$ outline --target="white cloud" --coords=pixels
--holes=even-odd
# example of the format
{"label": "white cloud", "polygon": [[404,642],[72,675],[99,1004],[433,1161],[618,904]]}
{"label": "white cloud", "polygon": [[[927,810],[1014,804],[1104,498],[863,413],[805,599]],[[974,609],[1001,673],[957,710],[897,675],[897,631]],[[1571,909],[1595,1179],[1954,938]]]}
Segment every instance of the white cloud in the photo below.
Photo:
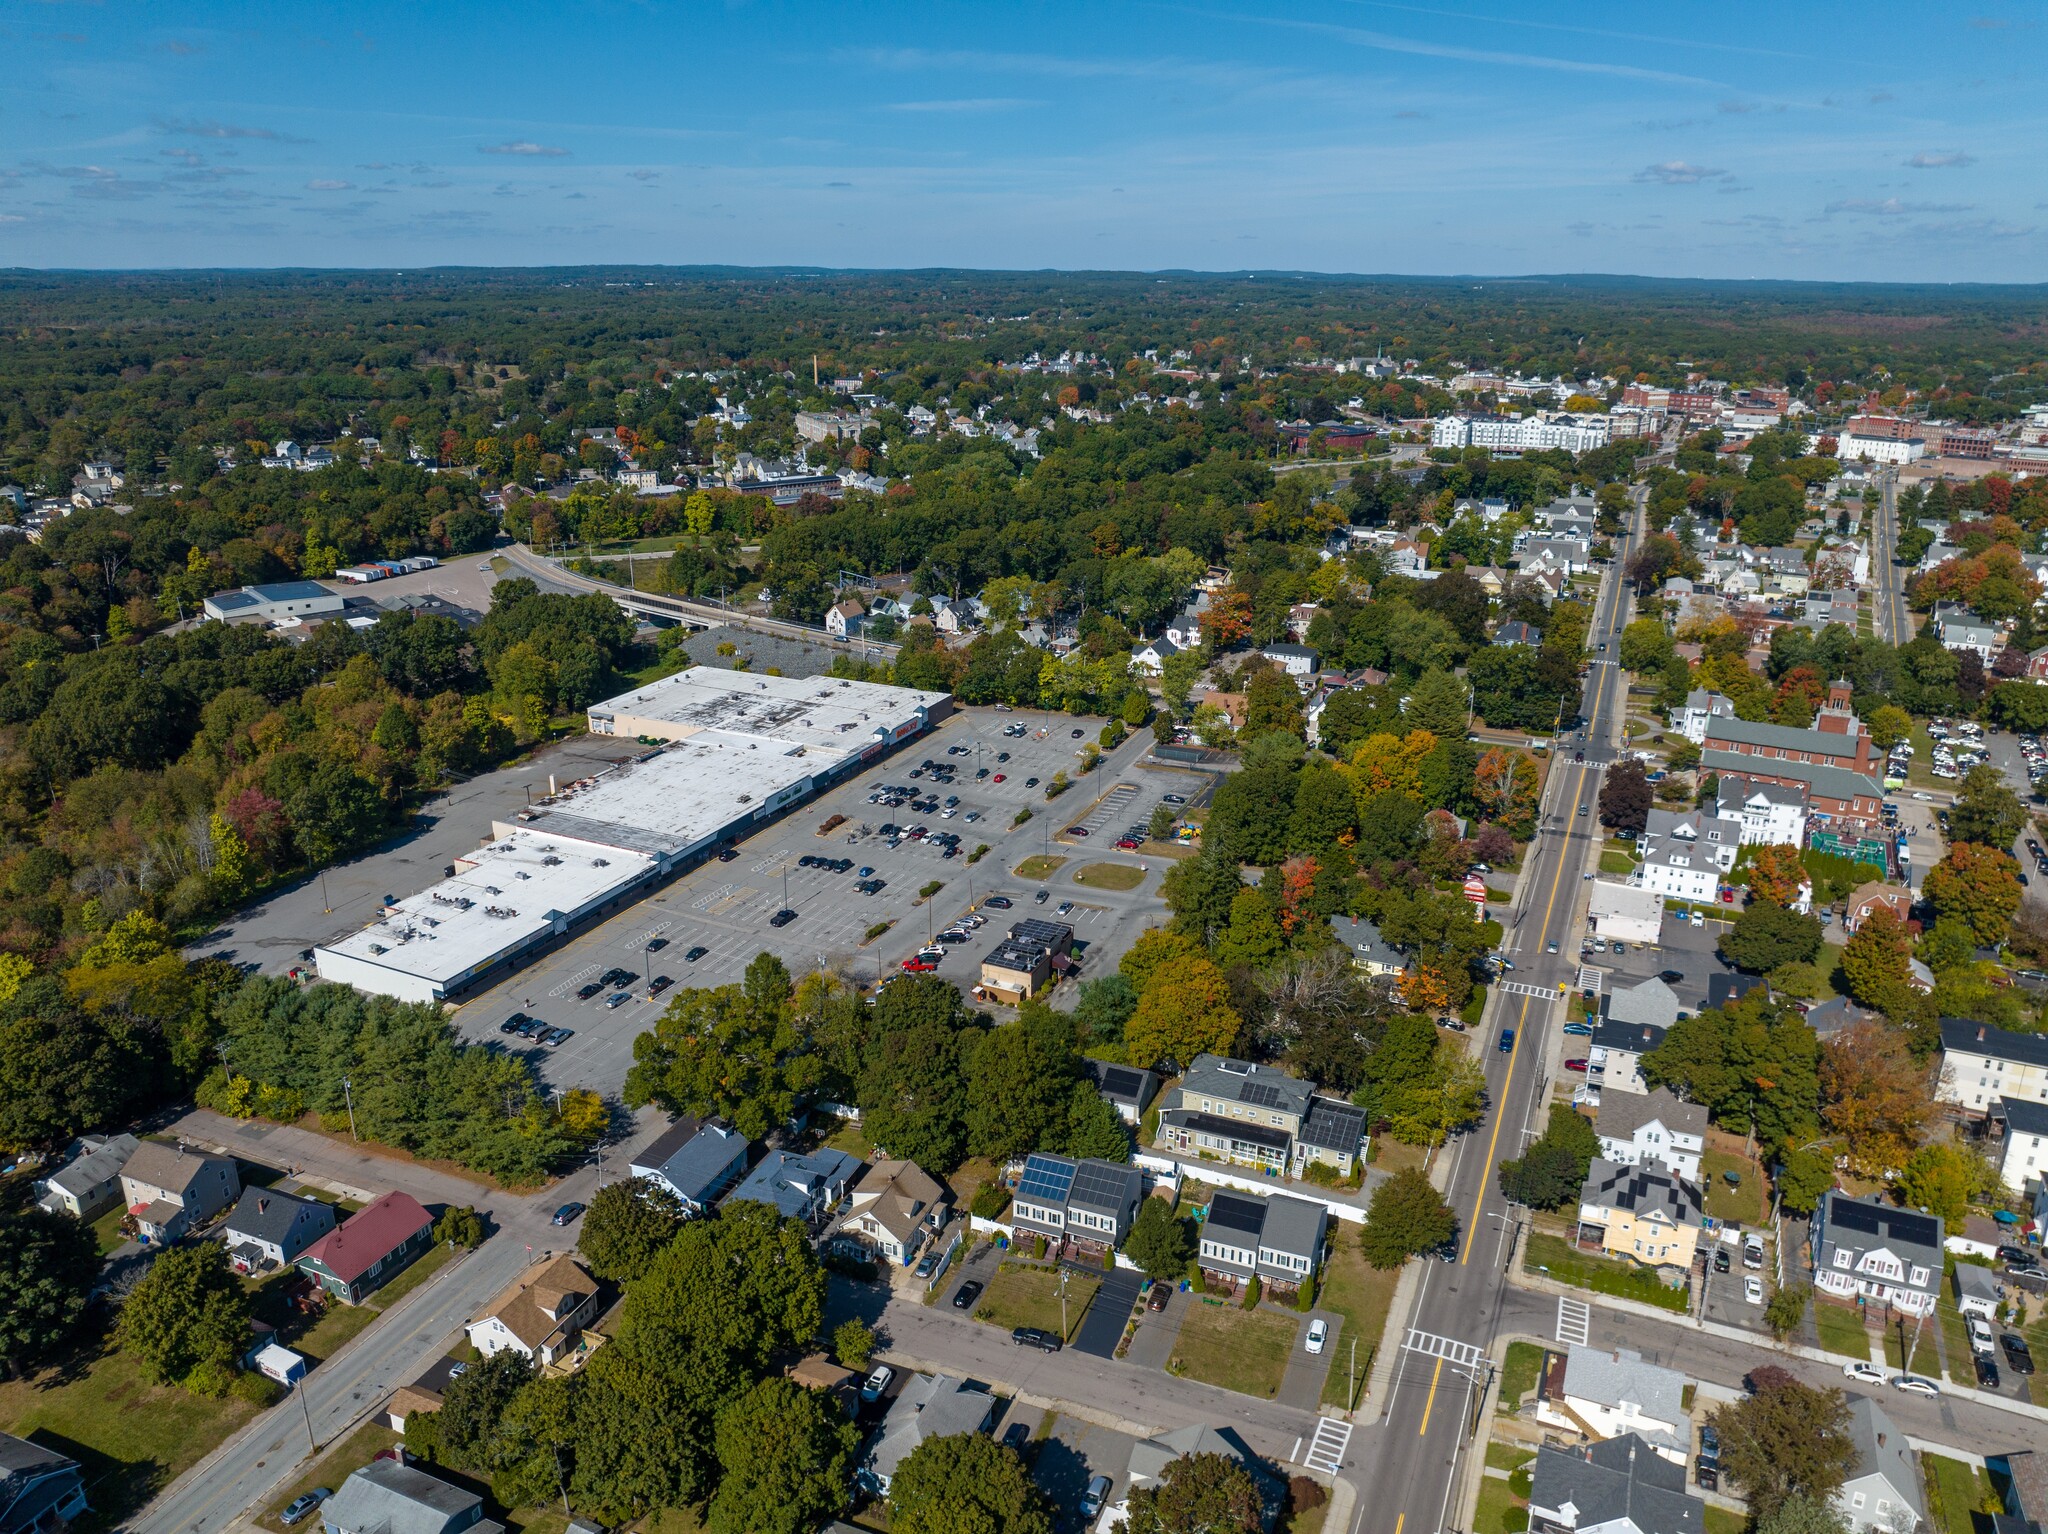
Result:
{"label": "white cloud", "polygon": [[514,141],[496,145],[480,146],[480,152],[493,155],[529,157],[563,157],[570,153],[565,148],[544,145],[530,141]]}
{"label": "white cloud", "polygon": [[1828,204],[1824,211],[1828,214],[1852,214],[1885,217],[1960,213],[1970,211],[1974,205],[1942,203],[1912,203],[1894,197],[1883,199],[1845,199]]}
{"label": "white cloud", "polygon": [[345,180],[329,179],[313,179],[306,183],[306,190],[321,192],[333,192],[353,189],[353,183]]}
{"label": "white cloud", "polygon": [[1919,169],[1944,168],[1959,168],[1975,163],[1973,156],[1960,152],[1923,152],[1914,155],[1904,162],[1907,167]]}
{"label": "white cloud", "polygon": [[1725,170],[1697,166],[1682,160],[1673,160],[1653,164],[1638,172],[1632,179],[1639,183],[1654,183],[1666,185],[1688,185],[1721,178],[1728,174]]}

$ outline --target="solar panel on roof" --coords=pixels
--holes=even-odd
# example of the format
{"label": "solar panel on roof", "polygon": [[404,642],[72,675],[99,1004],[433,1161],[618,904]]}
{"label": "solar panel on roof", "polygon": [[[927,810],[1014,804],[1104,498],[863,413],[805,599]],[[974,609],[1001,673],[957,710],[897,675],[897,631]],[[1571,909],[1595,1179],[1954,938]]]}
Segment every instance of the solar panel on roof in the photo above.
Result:
{"label": "solar panel on roof", "polygon": [[1018,1186],[1017,1197],[1050,1203],[1064,1203],[1067,1199],[1077,1170],[1073,1164],[1040,1155],[1033,1155],[1028,1160]]}
{"label": "solar panel on roof", "polygon": [[1108,1210],[1120,1206],[1129,1188],[1130,1178],[1128,1169],[1109,1165],[1084,1163],[1077,1169],[1072,1182],[1071,1201],[1093,1208]]}
{"label": "solar panel on roof", "polygon": [[1266,1212],[1264,1204],[1256,1200],[1220,1191],[1212,1197],[1204,1223],[1208,1227],[1233,1231],[1257,1237],[1262,1229]]}
{"label": "solar panel on roof", "polygon": [[1270,1108],[1280,1106],[1283,1100],[1280,1091],[1271,1084],[1260,1082],[1247,1082],[1239,1093],[1240,1100],[1251,1105]]}
{"label": "solar panel on roof", "polygon": [[1141,1078],[1138,1072],[1127,1067],[1110,1067],[1103,1075],[1103,1091],[1118,1096],[1135,1096],[1140,1086]]}
{"label": "solar panel on roof", "polygon": [[1939,1244],[1939,1224],[1934,1217],[1907,1210],[1886,1209],[1859,1202],[1838,1198],[1832,1202],[1830,1216],[1837,1227],[1867,1235],[1894,1238],[1922,1246],[1933,1247]]}

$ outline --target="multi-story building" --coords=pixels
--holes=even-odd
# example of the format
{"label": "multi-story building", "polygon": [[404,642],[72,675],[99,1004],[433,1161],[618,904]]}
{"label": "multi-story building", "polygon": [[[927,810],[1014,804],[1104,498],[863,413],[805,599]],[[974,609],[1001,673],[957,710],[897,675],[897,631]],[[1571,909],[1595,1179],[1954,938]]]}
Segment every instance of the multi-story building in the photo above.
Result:
{"label": "multi-story building", "polygon": [[1711,902],[1718,898],[1720,877],[1733,869],[1742,836],[1742,822],[1697,810],[1681,812],[1652,809],[1639,844],[1641,858],[1630,879],[1632,884],[1671,899]]}
{"label": "multi-story building", "polygon": [[1296,1176],[1312,1161],[1330,1166],[1341,1175],[1348,1175],[1361,1151],[1365,1127],[1364,1111],[1344,1101],[1319,1096],[1308,1083],[1269,1066],[1202,1053],[1189,1066],[1161,1116],[1156,1142],[1167,1149]]}
{"label": "multi-story building", "polygon": [[1945,1016],[1939,1023],[1943,1055],[1936,1087],[1937,1099],[1982,1114],[2001,1099],[2048,1105],[2048,1034],[2012,1032],[1992,1024]]}
{"label": "multi-story building", "polygon": [[1758,757],[1757,769],[1764,771],[1769,763],[1786,762],[1829,766],[1861,775],[1877,771],[1882,763],[1866,727],[1853,711],[1851,683],[1839,679],[1829,684],[1828,702],[1818,710],[1811,730],[1749,721],[1731,717],[1710,719],[1702,743],[1703,749]]}
{"label": "multi-story building", "polygon": [[1718,779],[1716,808],[1719,817],[1741,823],[1741,845],[1787,845],[1802,848],[1806,843],[1808,809],[1805,785],[1788,785],[1755,779],[1739,773],[1728,773]]}
{"label": "multi-story building", "polygon": [[1933,1313],[1942,1280],[1944,1260],[1944,1226],[1941,1217],[1831,1190],[1824,1195],[1810,1223],[1810,1247],[1815,1287],[1828,1295],[1890,1306],[1914,1317]]}
{"label": "multi-story building", "polygon": [[1701,1190],[1654,1160],[1631,1166],[1595,1157],[1579,1194],[1579,1244],[1597,1241],[1603,1253],[1653,1268],[1682,1274],[1690,1270],[1697,1250],[1703,1210]]}
{"label": "multi-story building", "polygon": [[1725,777],[1732,773],[1741,775],[1750,783],[1767,783],[1800,788],[1807,798],[1809,830],[1827,828],[1847,835],[1880,829],[1882,822],[1883,789],[1876,776],[1819,763],[1776,759],[1769,756],[1711,748],[1703,751],[1700,771]]}
{"label": "multi-story building", "polygon": [[1581,1448],[1563,1449],[1544,1446],[1537,1450],[1529,1499],[1529,1528],[1536,1534],[1703,1534],[1705,1503],[1686,1492],[1686,1468],[1655,1451],[1636,1434],[1626,1434]]}
{"label": "multi-story building", "polygon": [[1329,1216],[1325,1205],[1281,1194],[1266,1196],[1221,1190],[1213,1195],[1200,1228],[1198,1261],[1209,1278],[1232,1290],[1256,1275],[1267,1291],[1283,1295],[1293,1294],[1320,1269]]}
{"label": "multi-story building", "polygon": [[1735,715],[1733,701],[1723,695],[1703,688],[1695,688],[1688,695],[1674,722],[1683,736],[1695,745],[1703,745],[1710,722],[1718,719],[1733,719]]}
{"label": "multi-story building", "polygon": [[1687,1379],[1679,1372],[1646,1362],[1636,1350],[1570,1345],[1559,1389],[1538,1401],[1538,1422],[1578,1431],[1595,1440],[1613,1439],[1636,1434],[1657,1456],[1682,1467],[1690,1450],[1691,1425],[1683,1402]]}
{"label": "multi-story building", "polygon": [[1659,1046],[1665,1037],[1666,1028],[1640,1023],[1619,1022],[1609,1018],[1596,1023],[1588,1045],[1588,1081],[1599,1093],[1616,1092],[1647,1096],[1650,1089],[1640,1070],[1641,1058]]}
{"label": "multi-story building", "polygon": [[1833,1506],[1852,1534],[1913,1534],[1927,1520],[1926,1507],[1912,1449],[1907,1439],[1876,1402],[1858,1394],[1849,1398],[1848,1437],[1855,1455],[1844,1482],[1833,1498]]}
{"label": "multi-story building", "polygon": [[2003,1135],[1996,1148],[2000,1182],[2015,1193],[2020,1193],[2032,1182],[2048,1184],[2048,1105],[2015,1098],[2010,1100],[2001,1099],[1992,1113],[2003,1120]]}
{"label": "multi-story building", "polygon": [[1594,1123],[1603,1158],[1625,1166],[1658,1161],[1689,1182],[1698,1182],[1708,1118],[1704,1107],[1679,1101],[1667,1088],[1660,1087],[1647,1094],[1622,1093],[1604,1096]]}
{"label": "multi-story building", "polygon": [[1518,452],[1561,449],[1578,454],[1608,445],[1611,427],[1605,416],[1531,416],[1518,419],[1454,415],[1437,419],[1432,428],[1432,446],[1453,448],[1480,447],[1495,451]]}
{"label": "multi-story building", "polygon": [[1144,1195],[1143,1174],[1134,1166],[1090,1158],[1081,1160],[1042,1152],[1028,1156],[1009,1211],[1014,1231],[1045,1237],[1057,1253],[1099,1258],[1104,1251],[1120,1246],[1134,1221]]}

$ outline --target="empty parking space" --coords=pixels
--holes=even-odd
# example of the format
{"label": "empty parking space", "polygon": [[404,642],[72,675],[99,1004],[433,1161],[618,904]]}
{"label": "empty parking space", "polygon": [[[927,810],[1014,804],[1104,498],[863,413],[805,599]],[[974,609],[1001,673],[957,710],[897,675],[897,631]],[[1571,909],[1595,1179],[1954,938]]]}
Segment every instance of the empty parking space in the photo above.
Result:
{"label": "empty parking space", "polygon": [[1104,1358],[1112,1358],[1142,1286],[1142,1279],[1137,1273],[1119,1269],[1104,1276],[1084,1320],[1071,1345],[1078,1351]]}

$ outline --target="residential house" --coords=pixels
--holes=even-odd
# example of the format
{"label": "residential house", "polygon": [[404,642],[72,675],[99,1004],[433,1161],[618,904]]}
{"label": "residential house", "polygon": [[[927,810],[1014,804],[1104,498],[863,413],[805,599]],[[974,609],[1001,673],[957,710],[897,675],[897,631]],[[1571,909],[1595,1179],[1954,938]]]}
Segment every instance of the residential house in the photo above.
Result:
{"label": "residential house", "polygon": [[1998,1270],[1972,1262],[1956,1262],[1953,1271],[1952,1280],[1955,1292],[1957,1310],[1964,1315],[1977,1315],[1989,1321],[1994,1320],[2006,1297],[2004,1282]]}
{"label": "residential house", "polygon": [[1080,1159],[1040,1152],[1028,1156],[1013,1196],[1010,1217],[1016,1233],[1043,1236],[1058,1254],[1100,1259],[1101,1253],[1122,1245],[1144,1197],[1143,1174],[1133,1165],[1090,1158]]}
{"label": "residential house", "polygon": [[333,1205],[264,1188],[246,1188],[223,1224],[224,1240],[233,1264],[243,1273],[254,1273],[268,1266],[292,1266],[312,1243],[336,1228]]}
{"label": "residential house", "polygon": [[1017,1006],[1058,974],[1065,974],[1071,967],[1072,925],[1026,917],[1015,922],[981,962],[980,989],[991,999]]}
{"label": "residential house", "polygon": [[804,1388],[830,1396],[840,1407],[848,1421],[857,1421],[861,1406],[860,1393],[862,1380],[860,1375],[835,1363],[823,1353],[812,1353],[789,1365],[784,1372],[787,1377]]}
{"label": "residential house", "polygon": [[1636,1023],[1626,1023],[1604,1018],[1595,1023],[1588,1050],[1588,1078],[1603,1093],[1610,1091],[1646,1096],[1650,1089],[1640,1070],[1641,1058],[1659,1046],[1665,1037],[1665,1027]]}
{"label": "residential house", "polygon": [[[1363,1112],[1346,1103],[1316,1095],[1311,1085],[1275,1068],[1204,1053],[1191,1062],[1161,1116],[1158,1143],[1168,1149],[1295,1175],[1311,1161],[1325,1164],[1348,1176],[1359,1152],[1364,1130]],[[1314,1134],[1304,1133],[1312,1115],[1318,1120]]]}
{"label": "residential house", "polygon": [[1874,911],[1881,909],[1888,910],[1903,923],[1907,920],[1913,903],[1912,893],[1907,888],[1879,881],[1871,881],[1857,887],[1847,899],[1843,924],[1846,932],[1852,934],[1858,931]]}
{"label": "residential house", "polygon": [[719,1197],[739,1181],[745,1170],[748,1141],[729,1127],[683,1115],[675,1119],[666,1131],[634,1157],[629,1168],[631,1175],[646,1179],[672,1194],[692,1216],[705,1214]]}
{"label": "residential house", "polygon": [[1682,1468],[1691,1448],[1691,1424],[1683,1402],[1686,1379],[1682,1373],[1647,1363],[1637,1351],[1619,1348],[1608,1349],[1573,1343],[1569,1348],[1561,1385],[1539,1401],[1537,1417],[1544,1424],[1576,1430],[1595,1440],[1609,1440],[1635,1434],[1656,1455]]}
{"label": "residential house", "polygon": [[57,1451],[7,1433],[0,1433],[0,1534],[60,1534],[89,1510],[81,1467],[75,1460]]}
{"label": "residential house", "polygon": [[1803,762],[1709,748],[1702,753],[1700,772],[1726,778],[1731,774],[1740,774],[1747,784],[1769,783],[1800,788],[1806,796],[1810,824],[1850,835],[1881,829],[1883,790],[1873,768],[1870,773],[1852,771],[1818,762]]}
{"label": "residential house", "polygon": [[1405,971],[1406,962],[1403,956],[1384,939],[1376,925],[1369,920],[1344,916],[1331,917],[1331,926],[1338,939],[1350,952],[1353,966],[1375,979],[1397,977]]}
{"label": "residential house", "polygon": [[1669,1273],[1679,1282],[1694,1263],[1703,1212],[1702,1191],[1653,1160],[1630,1166],[1595,1157],[1579,1194],[1579,1244],[1597,1244],[1604,1253]]}
{"label": "residential house", "polygon": [[1808,624],[1816,627],[1834,623],[1844,624],[1853,628],[1857,622],[1860,606],[1858,592],[1851,590],[1807,592],[1803,604],[1803,616]]}
{"label": "residential house", "polygon": [[1164,632],[1165,639],[1180,649],[1199,648],[1201,642],[1202,608],[1206,606],[1206,596],[1202,603],[1184,610],[1168,623]]}
{"label": "residential house", "polygon": [[2004,1118],[2004,1133],[1996,1148],[2000,1183],[2015,1192],[2021,1191],[2033,1180],[2048,1180],[2048,1106],[2023,1099],[2001,1099],[1995,1112]]}
{"label": "residential house", "polygon": [[1988,666],[2003,648],[2004,641],[1997,627],[1965,607],[1955,604],[1937,604],[1930,626],[1944,648],[1952,652],[1974,652]]}
{"label": "residential house", "polygon": [[1279,1512],[1285,1500],[1286,1484],[1270,1473],[1264,1463],[1250,1453],[1232,1429],[1219,1430],[1203,1424],[1192,1424],[1135,1442],[1129,1451],[1126,1473],[1116,1491],[1117,1500],[1105,1506],[1092,1528],[1092,1534],[1117,1534],[1128,1527],[1130,1492],[1159,1485],[1174,1462],[1197,1455],[1215,1455],[1235,1460],[1249,1472],[1257,1486],[1263,1506],[1260,1528],[1277,1528]]}
{"label": "residential house", "polygon": [[337,1299],[356,1305],[430,1248],[433,1243],[433,1218],[415,1198],[399,1190],[380,1196],[306,1249],[298,1259],[298,1266]]}
{"label": "residential house", "polygon": [[1606,999],[1606,1020],[1612,1024],[1652,1029],[1660,1039],[1665,1031],[1683,1016],[1678,997],[1661,978],[1653,977],[1635,985],[1608,992]]}
{"label": "residential house", "polygon": [[1667,1088],[1659,1087],[1646,1094],[1623,1093],[1603,1097],[1594,1125],[1604,1159],[1631,1166],[1657,1160],[1688,1182],[1699,1182],[1707,1122],[1707,1111],[1698,1105],[1681,1102]]}
{"label": "residential house", "polygon": [[1878,1404],[1864,1395],[1849,1396],[1847,1435],[1855,1454],[1846,1479],[1832,1501],[1836,1511],[1845,1519],[1852,1534],[1913,1534],[1928,1516],[1910,1443]]}
{"label": "residential house", "polygon": [[1292,1294],[1319,1271],[1330,1213],[1325,1205],[1281,1194],[1257,1195],[1222,1189],[1213,1194],[1201,1225],[1197,1260],[1210,1281],[1229,1292],[1256,1275],[1265,1289],[1278,1294]]}
{"label": "residential house", "polygon": [[1144,642],[1131,650],[1131,663],[1140,674],[1154,677],[1162,675],[1165,662],[1181,650],[1170,637],[1162,636],[1157,639]]}
{"label": "residential house", "polygon": [[1660,940],[1663,912],[1663,895],[1651,889],[1600,879],[1591,882],[1588,912],[1589,926],[1593,932],[1610,940],[1654,944]]}
{"label": "residential house", "polygon": [[1787,845],[1804,848],[1807,838],[1807,793],[1804,785],[1788,785],[1753,779],[1738,773],[1729,773],[1718,778],[1716,811],[1720,818],[1737,820],[1741,826],[1740,845]]}
{"label": "residential house", "polygon": [[1993,1487],[2001,1500],[2005,1512],[1993,1518],[1994,1534],[2040,1534],[2048,1525],[2048,1456],[2041,1451],[2020,1449],[1986,1457],[1986,1467]]}
{"label": "residential house", "polygon": [[986,1431],[994,1411],[994,1400],[985,1387],[944,1374],[915,1376],[890,1404],[881,1427],[859,1465],[856,1476],[861,1485],[876,1496],[886,1496],[896,1469],[914,1450],[928,1440]]}
{"label": "residential house", "polygon": [[1705,1503],[1686,1492],[1686,1468],[1657,1452],[1637,1434],[1628,1433],[1574,1450],[1539,1446],[1532,1470],[1528,1511],[1531,1534],[1662,1534],[1703,1534]]}
{"label": "residential house", "polygon": [[1945,1016],[1939,1021],[1942,1055],[1935,1095],[1939,1100],[1985,1113],[1999,1100],[2048,1104],[2048,1034],[2009,1031],[1992,1024]]}
{"label": "residential house", "polygon": [[1698,810],[1678,812],[1652,808],[1639,845],[1641,856],[1629,882],[1668,898],[1710,903],[1718,897],[1721,876],[1733,869],[1742,836],[1742,823]]}
{"label": "residential house", "polygon": [[1288,636],[1298,642],[1305,642],[1310,627],[1317,613],[1321,611],[1320,605],[1313,603],[1300,603],[1290,607],[1287,623]]}
{"label": "residential house", "polygon": [[1313,675],[1319,667],[1318,652],[1306,645],[1276,643],[1264,646],[1259,653],[1279,667],[1288,676],[1299,680]]}
{"label": "residential house", "polygon": [[1949,1226],[1945,1235],[1944,1251],[1957,1257],[1974,1257],[1989,1261],[1995,1259],[1998,1249],[2008,1238],[2003,1228],[1988,1218],[1972,1213],[1967,1213],[1960,1228]]}
{"label": "residential house", "polygon": [[1496,647],[1539,647],[1542,641],[1541,631],[1525,622],[1517,620],[1498,625],[1490,643]]}
{"label": "residential house", "polygon": [[1389,573],[1420,577],[1429,568],[1429,546],[1411,538],[1397,537],[1388,543],[1382,555],[1382,568]]}
{"label": "residential house", "polygon": [[1888,1305],[1915,1317],[1933,1313],[1944,1270],[1943,1220],[1937,1216],[1894,1207],[1877,1199],[1857,1199],[1835,1189],[1824,1194],[1810,1222],[1810,1248],[1816,1289],[1835,1297]]}
{"label": "residential house", "polygon": [[830,607],[825,616],[824,625],[828,634],[836,638],[844,639],[857,636],[860,632],[865,618],[865,609],[859,600],[849,598]]}
{"label": "residential house", "polygon": [[949,1220],[954,1196],[945,1186],[909,1160],[877,1160],[854,1186],[849,1210],[838,1231],[885,1261],[905,1266],[913,1262],[928,1239],[942,1229]]}
{"label": "residential house", "polygon": [[144,1242],[170,1243],[228,1207],[240,1191],[239,1173],[233,1160],[188,1150],[182,1141],[174,1146],[144,1139],[130,1153],[119,1174],[122,1196]]}
{"label": "residential house", "polygon": [[122,1201],[120,1173],[139,1143],[135,1135],[123,1133],[109,1136],[88,1136],[80,1139],[75,1158],[36,1185],[39,1206],[54,1213],[66,1213],[86,1223]]}
{"label": "residential house", "polygon": [[575,1258],[562,1254],[537,1264],[501,1294],[483,1315],[466,1325],[469,1343],[486,1358],[505,1351],[516,1352],[543,1369],[567,1356],[583,1329],[596,1315],[600,1290],[594,1276]]}
{"label": "residential house", "polygon": [[1084,1057],[1080,1063],[1093,1081],[1098,1092],[1128,1125],[1138,1125],[1159,1090],[1162,1080],[1157,1073],[1121,1064]]}
{"label": "residential house", "polygon": [[1768,580],[1772,591],[1779,596],[1804,597],[1810,587],[1811,571],[1805,551],[1794,547],[1773,547],[1757,551],[1757,566],[1761,575]]}
{"label": "residential house", "polygon": [[769,1152],[726,1198],[725,1204],[750,1201],[773,1205],[785,1218],[799,1219],[816,1229],[842,1200],[846,1187],[862,1166],[859,1158],[839,1150],[822,1148],[803,1154],[779,1150]]}
{"label": "residential house", "polygon": [[321,1505],[320,1516],[326,1534],[460,1534],[473,1529],[483,1534],[503,1534],[504,1525],[484,1518],[481,1497],[395,1460],[378,1458],[352,1473],[337,1492]]}
{"label": "residential house", "polygon": [[1584,538],[1547,537],[1527,539],[1516,552],[1519,568],[1524,574],[1545,569],[1567,576],[1583,573],[1590,569],[1590,541]]}
{"label": "residential house", "polygon": [[1733,701],[1719,693],[1696,687],[1688,695],[1674,722],[1683,736],[1695,745],[1703,745],[1710,722],[1717,719],[1733,719],[1735,715]]}

